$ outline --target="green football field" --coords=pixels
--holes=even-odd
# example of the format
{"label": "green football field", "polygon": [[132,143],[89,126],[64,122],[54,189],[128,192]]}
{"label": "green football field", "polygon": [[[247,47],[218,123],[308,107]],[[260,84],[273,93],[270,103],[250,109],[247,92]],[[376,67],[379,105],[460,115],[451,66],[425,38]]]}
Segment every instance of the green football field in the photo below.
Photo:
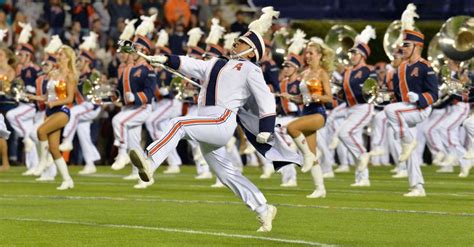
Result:
{"label": "green football field", "polygon": [[271,233],[256,233],[259,224],[254,213],[247,209],[227,188],[217,189],[209,188],[215,180],[194,180],[195,167],[185,166],[180,175],[161,175],[162,167],[155,176],[156,184],[145,190],[132,189],[134,182],[121,180],[122,176],[130,171],[130,166],[120,172],[114,172],[108,167],[100,167],[98,174],[91,176],[77,176],[79,167],[71,167],[75,186],[74,190],[58,191],[54,188],[60,184],[60,178],[55,182],[35,182],[33,178],[21,176],[25,168],[16,168],[0,174],[0,246],[220,246],[224,245],[265,246],[331,245],[340,246],[474,246],[474,176],[464,179],[458,178],[457,174],[435,174],[435,167],[423,167],[428,198],[405,198],[401,195],[407,191],[407,179],[392,179],[388,167],[371,168],[371,188],[349,188],[354,174],[345,174],[326,180],[328,196],[324,199],[308,199],[304,197],[313,190],[310,174],[299,174],[299,186],[295,188],[281,188],[279,173],[268,180],[259,180],[260,168],[246,168],[245,173],[265,194],[269,202],[277,206],[278,212]]}

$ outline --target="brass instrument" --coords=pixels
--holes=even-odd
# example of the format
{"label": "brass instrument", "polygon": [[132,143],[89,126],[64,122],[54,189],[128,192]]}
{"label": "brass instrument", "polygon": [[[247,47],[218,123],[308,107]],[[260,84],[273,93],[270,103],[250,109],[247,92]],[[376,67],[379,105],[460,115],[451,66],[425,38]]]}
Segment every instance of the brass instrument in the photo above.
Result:
{"label": "brass instrument", "polygon": [[362,92],[363,96],[367,103],[376,105],[377,106],[381,106],[383,102],[387,102],[391,100],[391,93],[388,89],[380,87],[376,79],[369,77],[369,78],[365,80],[362,86]]}
{"label": "brass instrument", "polygon": [[7,76],[5,75],[0,75],[0,95],[4,95],[8,92],[10,91],[10,81],[9,81]]}
{"label": "brass instrument", "polygon": [[84,80],[82,88],[82,93],[86,99],[88,101],[98,105],[102,105],[106,102],[119,103],[120,101],[120,92],[116,89],[116,85],[111,81],[106,82],[102,82],[100,73],[96,72],[91,73],[90,77]]}
{"label": "brass instrument", "polygon": [[430,42],[428,48],[428,60],[431,64],[432,66],[434,71],[439,74],[441,70],[441,67],[446,66],[447,62],[446,57],[443,51],[441,50],[439,42],[441,34],[438,32],[433,38]]}
{"label": "brass instrument", "polygon": [[[394,20],[388,27],[384,35],[383,43],[383,47],[386,54],[389,59],[392,60],[394,59],[393,54],[395,49],[399,46],[401,46],[402,38],[402,24],[400,20]],[[421,31],[416,27],[414,27],[415,31]]]}
{"label": "brass instrument", "polygon": [[440,48],[447,57],[454,60],[459,61],[464,61],[472,59],[474,56],[474,18],[469,16],[456,16],[448,19],[443,25],[440,30],[439,44]]}
{"label": "brass instrument", "polygon": [[180,77],[177,76],[172,79],[169,87],[176,92],[175,97],[179,100],[184,102],[190,98],[194,97],[195,95],[199,94],[199,91],[193,86],[188,83]]}
{"label": "brass instrument", "polygon": [[20,78],[16,78],[11,81],[8,80],[7,76],[4,76],[0,75],[0,86],[1,88],[0,95],[4,95],[4,96],[17,102],[21,101],[28,102],[29,100],[26,95],[26,92],[24,83],[22,79]]}
{"label": "brass instrument", "polygon": [[329,31],[327,35],[325,36],[324,41],[330,48],[334,50],[336,59],[336,62],[345,65],[349,65],[350,61],[348,55],[348,50],[354,46],[355,38],[358,34],[353,28],[347,25],[334,25]]}

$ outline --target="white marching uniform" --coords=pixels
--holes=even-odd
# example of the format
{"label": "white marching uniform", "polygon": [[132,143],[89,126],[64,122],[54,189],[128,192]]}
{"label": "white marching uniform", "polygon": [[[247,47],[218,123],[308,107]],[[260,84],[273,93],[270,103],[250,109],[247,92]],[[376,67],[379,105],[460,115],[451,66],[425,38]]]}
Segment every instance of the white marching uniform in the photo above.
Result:
{"label": "white marching uniform", "polygon": [[[215,58],[207,61],[203,61],[183,56],[169,56],[167,65],[190,77],[203,81],[198,100],[198,116],[186,116],[173,119],[164,136],[150,145],[146,149],[148,156],[159,166],[175,147],[181,139],[190,139],[199,142],[204,157],[221,182],[227,186],[253,210],[258,212],[266,209],[266,200],[262,193],[230,163],[225,154],[224,147],[232,136],[237,126],[236,116],[238,109],[244,105],[249,97],[253,95],[257,102],[259,109],[261,132],[273,132],[276,105],[274,97],[265,83],[261,69],[249,61],[243,60],[226,60]],[[264,123],[267,119],[271,120],[267,127]]]}
{"label": "white marching uniform", "polygon": [[371,136],[371,152],[381,152],[376,155],[371,157],[371,162],[373,166],[380,165],[385,165],[389,164],[389,144],[387,140],[387,131],[389,127],[387,118],[385,113],[383,110],[377,112],[374,117],[371,125],[372,129]]}
{"label": "white marching uniform", "polygon": [[8,130],[6,126],[5,121],[3,114],[0,114],[0,138],[7,139],[8,139],[11,133]]}
{"label": "white marching uniform", "polygon": [[91,124],[94,119],[100,114],[101,108],[97,106],[90,102],[85,101],[81,103],[72,107],[70,111],[70,117],[69,121],[65,127],[63,131],[63,143],[72,143],[75,135],[77,131],[77,133],[83,155],[86,165],[92,164],[101,158],[97,148],[92,141],[90,133],[91,129]]}

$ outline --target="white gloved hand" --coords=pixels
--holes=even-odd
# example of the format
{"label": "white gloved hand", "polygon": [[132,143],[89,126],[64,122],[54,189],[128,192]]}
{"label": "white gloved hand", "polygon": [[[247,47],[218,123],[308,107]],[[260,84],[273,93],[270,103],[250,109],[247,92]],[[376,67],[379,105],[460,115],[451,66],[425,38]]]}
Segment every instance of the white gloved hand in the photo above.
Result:
{"label": "white gloved hand", "polygon": [[168,87],[162,87],[160,88],[159,89],[160,95],[165,96],[169,94],[169,90]]}
{"label": "white gloved hand", "polygon": [[129,92],[127,92],[126,95],[125,95],[128,102],[133,102],[135,101],[135,97],[133,93]]}
{"label": "white gloved hand", "polygon": [[148,56],[147,59],[153,67],[154,66],[159,66],[159,64],[164,64],[168,59],[168,57],[163,55],[155,55],[153,56]]}
{"label": "white gloved hand", "polygon": [[26,87],[26,91],[29,93],[36,94],[36,88],[30,85],[27,85]]}
{"label": "white gloved hand", "polygon": [[416,103],[419,99],[419,98],[418,94],[417,94],[413,92],[408,92],[408,95],[407,93],[410,103]]}
{"label": "white gloved hand", "polygon": [[256,141],[259,143],[267,143],[271,135],[271,133],[269,132],[263,132],[259,133],[256,137]]}

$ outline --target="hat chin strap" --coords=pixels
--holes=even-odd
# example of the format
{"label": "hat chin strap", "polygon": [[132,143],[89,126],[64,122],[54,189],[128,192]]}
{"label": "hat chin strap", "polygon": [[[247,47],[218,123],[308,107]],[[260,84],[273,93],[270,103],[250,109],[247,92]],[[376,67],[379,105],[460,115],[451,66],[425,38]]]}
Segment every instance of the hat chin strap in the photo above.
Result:
{"label": "hat chin strap", "polygon": [[236,54],[230,55],[230,58],[232,59],[243,58],[241,57],[247,54],[249,54],[249,53],[254,51],[254,48],[250,48],[248,49]]}

